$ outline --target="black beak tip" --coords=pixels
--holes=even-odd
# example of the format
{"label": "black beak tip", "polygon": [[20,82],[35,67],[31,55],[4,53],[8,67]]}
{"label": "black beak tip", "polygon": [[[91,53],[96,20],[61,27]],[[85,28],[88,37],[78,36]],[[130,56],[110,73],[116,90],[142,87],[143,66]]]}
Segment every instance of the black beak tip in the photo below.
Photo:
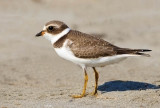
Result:
{"label": "black beak tip", "polygon": [[40,32],[35,35],[37,37],[38,37],[42,35],[42,32]]}

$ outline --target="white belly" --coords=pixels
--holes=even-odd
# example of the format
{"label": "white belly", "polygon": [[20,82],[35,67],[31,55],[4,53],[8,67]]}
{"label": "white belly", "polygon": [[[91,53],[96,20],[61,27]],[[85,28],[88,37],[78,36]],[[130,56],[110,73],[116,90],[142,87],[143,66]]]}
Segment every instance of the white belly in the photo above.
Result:
{"label": "white belly", "polygon": [[79,58],[75,56],[74,55],[70,49],[65,47],[61,47],[63,48],[55,48],[56,53],[61,57],[65,59],[73,62],[74,63],[84,67],[98,67],[107,65],[119,62],[119,61],[123,60],[128,57],[130,56],[134,56],[136,55],[131,55],[127,54],[119,55],[104,57],[94,58],[88,59],[90,58]]}

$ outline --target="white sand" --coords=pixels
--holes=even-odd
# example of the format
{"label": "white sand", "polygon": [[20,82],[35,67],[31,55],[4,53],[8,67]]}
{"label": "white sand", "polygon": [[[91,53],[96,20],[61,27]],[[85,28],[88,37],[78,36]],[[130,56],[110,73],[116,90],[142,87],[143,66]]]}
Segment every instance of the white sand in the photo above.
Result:
{"label": "white sand", "polygon": [[[160,53],[159,49],[160,49],[160,1],[156,0],[86,0],[81,0],[74,2],[76,0],[22,0],[1,0],[0,3],[0,108],[76,108],[110,108],[114,107],[119,108],[158,108],[160,105],[160,90],[158,86],[160,83],[160,61],[159,57]],[[117,45],[122,47],[137,48],[146,48],[154,50],[150,53],[152,57],[138,57],[130,58],[118,64],[107,66],[103,68],[98,68],[100,73],[98,97],[93,97],[89,95],[80,99],[73,99],[68,95],[77,94],[81,92],[83,84],[83,72],[79,67],[58,57],[54,51],[51,44],[43,38],[35,38],[34,35],[40,31],[45,23],[54,19],[64,21],[72,28],[88,33],[105,34],[104,39]],[[89,79],[87,90],[88,95],[94,88],[94,75],[91,69],[88,69]]]}

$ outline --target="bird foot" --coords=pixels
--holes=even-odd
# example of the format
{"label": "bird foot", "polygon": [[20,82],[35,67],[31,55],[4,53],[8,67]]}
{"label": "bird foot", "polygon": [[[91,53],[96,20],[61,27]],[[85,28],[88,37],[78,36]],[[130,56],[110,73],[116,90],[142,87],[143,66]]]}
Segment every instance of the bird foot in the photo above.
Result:
{"label": "bird foot", "polygon": [[91,93],[92,96],[97,96],[98,94],[98,93],[94,91],[94,92]]}
{"label": "bird foot", "polygon": [[84,94],[79,94],[81,95],[71,95],[72,98],[81,98],[85,96]]}

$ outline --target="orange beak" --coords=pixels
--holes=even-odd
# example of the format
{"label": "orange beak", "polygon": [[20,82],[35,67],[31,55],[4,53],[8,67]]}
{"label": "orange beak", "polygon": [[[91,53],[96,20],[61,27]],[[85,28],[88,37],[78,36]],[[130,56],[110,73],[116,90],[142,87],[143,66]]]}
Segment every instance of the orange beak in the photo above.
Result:
{"label": "orange beak", "polygon": [[42,31],[38,33],[37,32],[36,37],[43,36],[45,33],[45,31]]}

